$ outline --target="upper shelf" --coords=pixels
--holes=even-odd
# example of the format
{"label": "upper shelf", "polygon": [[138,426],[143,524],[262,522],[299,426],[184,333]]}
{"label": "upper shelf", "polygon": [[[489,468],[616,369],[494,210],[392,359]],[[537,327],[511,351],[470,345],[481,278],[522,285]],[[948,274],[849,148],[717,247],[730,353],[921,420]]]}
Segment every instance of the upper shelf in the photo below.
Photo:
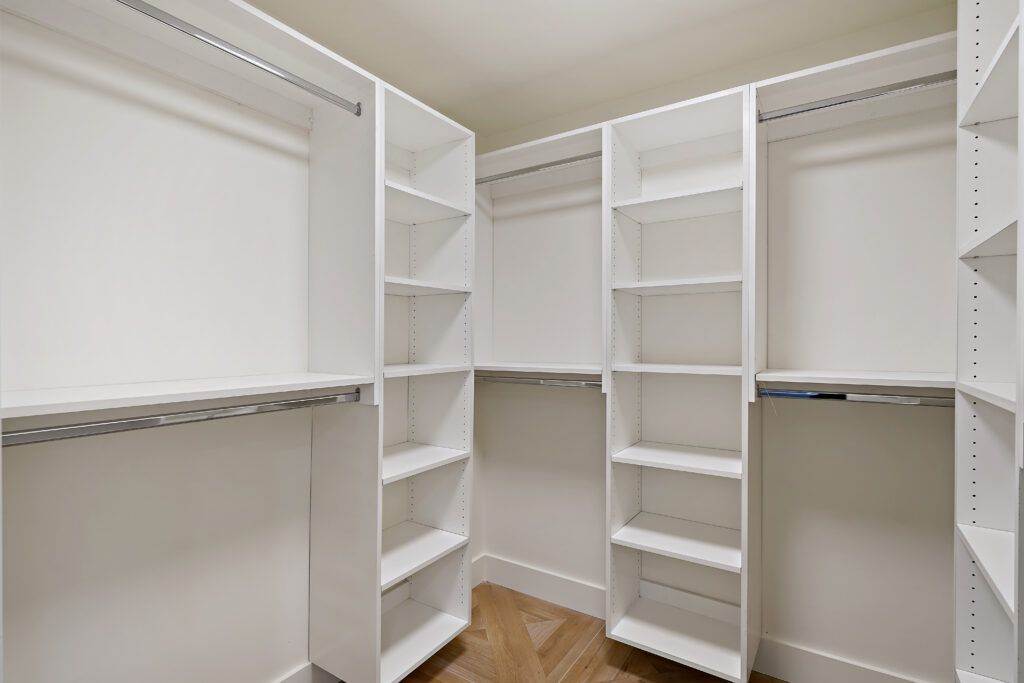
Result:
{"label": "upper shelf", "polygon": [[1018,115],[1017,86],[1018,71],[1019,15],[1012,23],[1007,33],[984,72],[976,93],[964,112],[960,122],[961,127],[970,125],[1014,117]]}
{"label": "upper shelf", "polygon": [[667,280],[617,284],[612,288],[618,291],[639,296],[653,296],[731,292],[741,291],[742,285],[742,275],[737,273],[731,275],[673,279]]}
{"label": "upper shelf", "polygon": [[436,374],[442,374],[464,372],[470,371],[474,368],[468,364],[434,363],[414,363],[410,364],[388,364],[384,366],[383,374],[385,379]]}
{"label": "upper shelf", "polygon": [[953,388],[955,384],[954,373],[922,372],[899,372],[848,370],[805,370],[769,369],[757,373],[756,381],[783,383],[864,386],[883,386],[917,388]]}
{"label": "upper shelf", "polygon": [[542,362],[532,363],[491,361],[484,363],[478,363],[474,366],[477,371],[540,373],[565,374],[597,375],[601,374],[602,368],[601,364],[553,363]]}
{"label": "upper shelf", "polygon": [[616,372],[621,372],[655,374],[680,374],[701,375],[738,376],[742,375],[742,365],[710,365],[676,364],[628,363],[614,363],[612,369]]}
{"label": "upper shelf", "polygon": [[466,207],[461,207],[438,197],[387,179],[385,183],[386,189],[386,204],[385,213],[387,220],[409,225],[433,222],[470,215]]}
{"label": "upper shelf", "polygon": [[461,285],[454,285],[430,282],[411,278],[386,276],[385,281],[385,294],[410,297],[415,296],[457,294],[464,294],[470,292],[469,288]]}
{"label": "upper shelf", "polygon": [[727,571],[739,573],[741,568],[740,530],[731,529],[647,512],[641,512],[611,536],[611,543]]}
{"label": "upper shelf", "polygon": [[181,402],[231,398],[298,391],[340,388],[372,383],[374,379],[369,376],[299,372],[276,374],[179,380],[27,390],[3,391],[1,417],[9,418],[46,415],[96,410],[136,407]]}
{"label": "upper shelf", "polygon": [[1012,413],[1016,411],[1016,387],[1014,383],[1008,382],[991,382],[961,381],[956,383],[956,388],[962,392],[990,404]]}
{"label": "upper shelf", "polygon": [[736,479],[742,479],[742,453],[738,451],[640,441],[612,455],[611,460],[618,463]]}
{"label": "upper shelf", "polygon": [[959,258],[970,258],[1005,255],[1015,255],[1017,251],[1017,221],[1013,221],[1006,225],[1000,226],[993,231],[977,235],[960,249]]}
{"label": "upper shelf", "polygon": [[655,197],[641,197],[613,202],[611,207],[641,224],[664,222],[740,211],[742,207],[743,195],[741,186],[727,186],[701,189],[678,194]]}

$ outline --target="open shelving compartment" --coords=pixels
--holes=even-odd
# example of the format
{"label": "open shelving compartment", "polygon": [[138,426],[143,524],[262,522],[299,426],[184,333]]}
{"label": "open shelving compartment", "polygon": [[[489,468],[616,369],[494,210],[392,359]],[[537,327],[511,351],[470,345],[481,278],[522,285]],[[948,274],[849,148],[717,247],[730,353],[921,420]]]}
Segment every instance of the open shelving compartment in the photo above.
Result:
{"label": "open shelving compartment", "polygon": [[480,176],[521,170],[562,158],[591,157],[578,162],[477,185],[477,253],[478,290],[475,298],[476,334],[476,368],[487,371],[596,375],[602,372],[601,232],[602,186],[602,160],[591,156],[602,148],[600,127],[557,136],[480,156]]}
{"label": "open shelving compartment", "polygon": [[958,84],[959,124],[957,132],[957,289],[958,345],[956,396],[956,505],[955,509],[956,669],[961,681],[1015,681],[1021,677],[1018,618],[1020,455],[1019,364],[1021,360],[1019,302],[1021,288],[1017,228],[1020,179],[1019,133],[1019,3],[1009,0],[978,0],[972,7],[960,6],[958,20],[962,32],[959,42],[960,79]]}
{"label": "open shelving compartment", "polygon": [[747,680],[760,636],[758,577],[744,566],[759,555],[759,504],[748,505],[759,489],[759,466],[742,441],[748,418],[743,381],[745,205],[744,195],[747,89],[741,88],[611,122],[605,126],[606,288],[609,382],[608,395],[608,636],[732,681]]}

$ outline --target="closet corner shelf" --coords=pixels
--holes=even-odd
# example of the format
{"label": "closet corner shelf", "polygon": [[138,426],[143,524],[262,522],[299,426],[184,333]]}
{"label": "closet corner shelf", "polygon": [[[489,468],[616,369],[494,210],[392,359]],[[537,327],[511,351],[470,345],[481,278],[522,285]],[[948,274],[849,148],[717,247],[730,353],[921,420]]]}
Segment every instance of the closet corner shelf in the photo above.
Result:
{"label": "closet corner shelf", "polygon": [[385,182],[385,194],[386,200],[385,215],[387,220],[409,225],[432,222],[467,216],[470,212],[466,209],[440,198],[410,187],[389,180]]}
{"label": "closet corner shelf", "polygon": [[742,479],[742,453],[737,451],[641,441],[613,454],[612,462],[736,479]]}
{"label": "closet corner shelf", "polygon": [[732,275],[686,278],[630,283],[621,283],[613,286],[613,290],[639,296],[653,296],[729,292],[735,292],[742,290],[742,274],[733,274]]}
{"label": "closet corner shelf", "polygon": [[676,364],[626,363],[615,363],[612,368],[614,372],[621,372],[655,374],[679,374],[702,375],[731,376],[742,376],[742,365],[710,365]]}
{"label": "closet corner shelf", "polygon": [[1002,409],[1012,413],[1016,411],[1016,387],[1014,383],[1006,382],[993,382],[959,381],[956,385],[956,389],[966,394]]}
{"label": "closet corner shelf", "polygon": [[405,521],[384,531],[382,535],[381,576],[381,590],[386,590],[443,557],[467,544],[469,539],[461,535],[427,526],[410,521]]}
{"label": "closet corner shelf", "polygon": [[1011,532],[991,529],[964,524],[957,524],[957,529],[965,546],[1003,608],[1012,621],[1014,617],[1014,571],[1015,535]]}
{"label": "closet corner shelf", "polygon": [[958,669],[956,672],[958,683],[1003,683],[1005,682],[963,670]]}
{"label": "closet corner shelf", "polygon": [[1017,254],[1017,221],[1015,220],[993,231],[982,233],[967,242],[960,250],[959,258],[964,259],[989,256],[1012,255]]}
{"label": "closet corner shelf", "polygon": [[739,530],[722,527],[642,511],[611,536],[611,543],[727,571],[739,573],[741,568],[741,534]]}
{"label": "closet corner shelf", "polygon": [[566,374],[599,375],[602,371],[602,366],[598,364],[552,363],[540,362],[536,363],[506,362],[493,361],[485,363],[479,363],[474,366],[477,371],[539,373]]}
{"label": "closet corner shelf", "polygon": [[411,364],[389,364],[384,366],[383,374],[385,379],[416,376],[438,374],[466,372],[473,369],[472,365],[466,364],[422,363],[415,363]]}
{"label": "closet corner shelf", "polygon": [[955,375],[951,373],[925,372],[838,370],[815,370],[769,369],[757,373],[756,380],[761,382],[788,383],[810,385],[816,384],[862,386],[881,386],[915,388],[945,388],[950,389],[955,386]]}
{"label": "closet corner shelf", "polygon": [[341,388],[373,383],[371,376],[302,372],[273,374],[85,386],[45,389],[3,391],[1,416],[7,418],[48,415],[86,411],[136,407],[192,401],[226,399],[300,391]]}
{"label": "closet corner shelf", "polygon": [[742,211],[742,186],[732,185],[731,186],[707,188],[684,193],[654,197],[642,197],[612,202],[612,208],[641,224],[655,223]]}
{"label": "closet corner shelf", "polygon": [[387,276],[385,280],[385,294],[406,297],[432,295],[461,294],[469,293],[470,289],[465,286],[429,282],[411,278]]}
{"label": "closet corner shelf", "polygon": [[382,657],[381,662],[381,682],[392,683],[400,681],[468,626],[467,621],[433,608],[409,598],[382,615],[381,634]]}
{"label": "closet corner shelf", "polygon": [[431,445],[411,442],[406,442],[385,447],[383,453],[382,484],[386,485],[414,475],[469,458],[469,451],[454,449]]}
{"label": "closet corner shelf", "polygon": [[960,126],[966,126],[1009,118],[1017,116],[1018,105],[1017,96],[1019,27],[1020,21],[1019,16],[1014,19],[991,61],[984,71],[978,88],[965,110],[960,122]]}
{"label": "closet corner shelf", "polygon": [[738,626],[656,601],[645,597],[640,597],[629,609],[610,632],[612,638],[632,646],[644,649],[669,659],[720,677],[739,683],[741,667]]}

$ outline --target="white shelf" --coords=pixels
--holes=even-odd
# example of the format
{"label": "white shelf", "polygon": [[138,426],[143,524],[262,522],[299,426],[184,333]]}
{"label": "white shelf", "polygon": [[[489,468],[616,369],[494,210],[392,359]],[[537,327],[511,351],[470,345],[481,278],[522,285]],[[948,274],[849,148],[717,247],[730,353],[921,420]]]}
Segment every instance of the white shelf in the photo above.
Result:
{"label": "white shelf", "polygon": [[472,370],[472,366],[468,364],[421,363],[413,364],[390,364],[384,366],[384,378],[395,378],[437,374],[464,372]]}
{"label": "white shelf", "polygon": [[385,294],[408,297],[430,295],[464,294],[470,291],[467,287],[460,285],[453,285],[430,282],[409,278],[387,276],[385,280]]}
{"label": "white shelf", "polygon": [[991,529],[958,523],[957,529],[964,544],[1012,622],[1014,615],[1014,574],[1015,564],[1014,559],[1015,537],[1012,532]]}
{"label": "white shelf", "polygon": [[384,448],[383,455],[382,484],[386,485],[423,472],[468,458],[470,453],[467,451],[410,442],[406,442]]}
{"label": "white shelf", "polygon": [[958,669],[956,672],[958,683],[1004,683],[1004,682],[984,676]]}
{"label": "white shelf", "polygon": [[864,386],[885,386],[915,388],[953,388],[955,384],[955,375],[951,373],[925,372],[901,372],[846,370],[804,370],[770,369],[757,373],[756,381],[764,382]]}
{"label": "white shelf", "polygon": [[978,234],[960,249],[959,257],[964,259],[989,256],[1012,255],[1017,254],[1017,221],[1013,221],[1008,224],[1000,227],[992,231]]}
{"label": "white shelf", "polygon": [[468,543],[469,538],[454,533],[426,526],[410,521],[405,521],[384,531],[382,537],[381,576],[382,590],[388,589],[439,559]]}
{"label": "white shelf", "polygon": [[382,615],[381,638],[381,680],[385,683],[393,683],[405,677],[469,625],[467,621],[427,606],[412,599],[408,599]]}
{"label": "white shelf", "polygon": [[652,197],[640,197],[611,203],[612,207],[632,219],[642,224],[655,223],[726,213],[739,212],[742,208],[742,186],[728,186],[702,189],[685,193]]}
{"label": "white shelf", "polygon": [[385,215],[388,220],[410,225],[445,220],[470,215],[466,209],[432,195],[389,180],[385,182],[386,190],[386,200]]}
{"label": "white shelf", "polygon": [[634,603],[611,631],[610,636],[614,639],[711,674],[736,682],[740,681],[740,627],[642,597]]}
{"label": "white shelf", "polygon": [[741,535],[739,530],[716,526],[645,512],[641,512],[611,536],[611,541],[615,544],[723,570],[739,573],[741,568]]}
{"label": "white shelf", "polygon": [[652,296],[731,292],[741,291],[742,285],[742,274],[691,278],[685,278],[614,285],[613,289],[619,291],[639,296]]}
{"label": "white shelf", "polygon": [[965,126],[1009,118],[1017,116],[1018,110],[1017,92],[1019,25],[1019,17],[1014,19],[1007,33],[983,74],[977,91],[964,112],[959,125]]}
{"label": "white shelf", "polygon": [[547,363],[528,363],[491,361],[487,363],[479,363],[474,366],[477,371],[512,372],[566,374],[600,375],[603,367],[599,364]]}
{"label": "white shelf", "polygon": [[961,381],[956,383],[956,388],[960,391],[973,397],[1010,412],[1016,412],[1016,388],[1014,383],[1006,382],[989,382]]}
{"label": "white shelf", "polygon": [[46,415],[85,411],[135,407],[192,401],[236,398],[298,391],[341,388],[373,383],[371,376],[298,372],[289,373],[149,382],[27,390],[3,391],[1,401],[3,418]]}
{"label": "white shelf", "polygon": [[612,462],[737,479],[742,479],[742,453],[737,451],[707,448],[641,441],[620,451],[612,456]]}
{"label": "white shelf", "polygon": [[710,365],[676,364],[626,363],[617,363],[613,365],[613,371],[620,372],[657,374],[679,374],[702,375],[735,376],[742,376],[742,365]]}

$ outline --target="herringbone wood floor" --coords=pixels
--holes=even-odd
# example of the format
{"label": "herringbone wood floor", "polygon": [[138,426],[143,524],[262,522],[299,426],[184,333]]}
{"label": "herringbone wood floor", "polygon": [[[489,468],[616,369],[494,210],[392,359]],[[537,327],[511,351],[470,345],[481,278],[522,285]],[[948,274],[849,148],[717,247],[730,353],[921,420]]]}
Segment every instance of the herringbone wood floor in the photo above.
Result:
{"label": "herringbone wood floor", "polygon": [[[606,638],[603,621],[496,585],[484,583],[473,590],[472,622],[469,628],[405,679],[417,683],[429,681],[457,682],[546,683],[619,682],[696,683],[722,683],[720,679]],[[756,673],[751,681],[761,683],[783,682]]]}

